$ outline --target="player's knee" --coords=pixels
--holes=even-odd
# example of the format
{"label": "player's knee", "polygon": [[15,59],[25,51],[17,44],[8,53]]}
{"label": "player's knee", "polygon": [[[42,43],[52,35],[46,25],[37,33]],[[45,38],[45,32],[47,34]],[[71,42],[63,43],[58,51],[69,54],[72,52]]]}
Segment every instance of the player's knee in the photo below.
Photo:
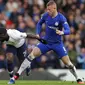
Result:
{"label": "player's knee", "polygon": [[39,48],[37,47],[35,47],[32,52],[32,55],[36,57],[40,56],[41,54],[41,52]]}
{"label": "player's knee", "polygon": [[36,47],[36,48],[33,49],[33,50],[28,57],[29,57],[30,60],[32,60],[36,57],[40,56],[41,54],[40,49]]}
{"label": "player's knee", "polygon": [[7,60],[9,61],[13,61],[13,54],[11,53],[7,53],[6,56]]}

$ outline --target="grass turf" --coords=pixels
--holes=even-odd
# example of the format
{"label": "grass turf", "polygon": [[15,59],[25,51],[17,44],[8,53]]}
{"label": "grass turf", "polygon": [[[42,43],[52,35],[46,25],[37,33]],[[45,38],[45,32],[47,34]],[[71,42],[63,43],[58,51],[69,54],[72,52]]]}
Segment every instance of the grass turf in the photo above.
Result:
{"label": "grass turf", "polygon": [[[51,80],[47,81],[48,80],[44,81],[43,80],[39,81],[36,81],[24,80],[17,80],[15,84],[16,85],[80,85],[75,82],[62,81],[49,81]],[[0,85],[9,85],[6,83],[8,83],[7,79],[6,81],[2,80],[0,80]],[[14,84],[13,83],[13,85],[14,85]]]}

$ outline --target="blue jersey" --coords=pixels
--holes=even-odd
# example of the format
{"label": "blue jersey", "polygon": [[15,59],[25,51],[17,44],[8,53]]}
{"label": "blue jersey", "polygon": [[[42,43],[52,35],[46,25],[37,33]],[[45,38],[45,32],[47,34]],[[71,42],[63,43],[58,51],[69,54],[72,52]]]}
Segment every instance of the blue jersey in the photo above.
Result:
{"label": "blue jersey", "polygon": [[[57,43],[62,42],[62,36],[57,34],[56,33],[56,29],[60,30],[61,32],[63,30],[64,32],[64,35],[66,35],[70,34],[70,29],[66,19],[61,13],[58,13],[58,15],[52,18],[47,12],[45,13],[44,13],[37,25],[37,29],[36,33],[39,34],[40,34],[43,22],[44,23],[46,24],[46,34],[44,38],[46,40],[47,40],[48,43]],[[64,28],[64,30],[63,29]]]}

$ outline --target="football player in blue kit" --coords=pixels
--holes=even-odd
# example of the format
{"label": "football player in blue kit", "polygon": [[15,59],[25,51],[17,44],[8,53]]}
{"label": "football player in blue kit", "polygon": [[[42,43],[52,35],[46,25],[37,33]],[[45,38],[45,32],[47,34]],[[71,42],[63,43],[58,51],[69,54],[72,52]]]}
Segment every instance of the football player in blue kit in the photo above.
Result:
{"label": "football player in blue kit", "polygon": [[14,76],[14,77],[10,79],[10,84],[15,83],[15,80],[17,80],[19,76],[27,67],[30,67],[30,65],[33,59],[36,58],[36,57],[46,53],[47,52],[51,50],[53,50],[58,56],[58,58],[62,60],[62,61],[74,76],[76,79],[77,83],[81,84],[84,83],[78,76],[76,70],[75,66],[72,64],[70,60],[67,52],[63,43],[62,39],[62,35],[69,35],[70,33],[70,28],[66,19],[63,14],[59,13],[57,10],[57,6],[55,2],[53,1],[49,1],[47,4],[47,12],[43,14],[40,20],[37,25],[37,28],[36,32],[38,37],[41,37],[39,36],[42,28],[42,24],[45,23],[46,27],[46,34],[44,38],[47,42],[47,44],[46,45],[42,43],[39,43],[32,51],[28,56],[26,59],[25,57],[25,59],[21,65],[18,71]]}

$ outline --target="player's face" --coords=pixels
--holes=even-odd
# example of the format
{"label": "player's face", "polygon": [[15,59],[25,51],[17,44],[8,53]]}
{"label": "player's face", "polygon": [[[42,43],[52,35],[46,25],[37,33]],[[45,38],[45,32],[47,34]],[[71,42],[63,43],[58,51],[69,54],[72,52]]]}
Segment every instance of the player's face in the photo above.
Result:
{"label": "player's face", "polygon": [[47,6],[47,11],[50,16],[53,16],[56,10],[56,9],[55,5],[49,5],[51,6]]}

